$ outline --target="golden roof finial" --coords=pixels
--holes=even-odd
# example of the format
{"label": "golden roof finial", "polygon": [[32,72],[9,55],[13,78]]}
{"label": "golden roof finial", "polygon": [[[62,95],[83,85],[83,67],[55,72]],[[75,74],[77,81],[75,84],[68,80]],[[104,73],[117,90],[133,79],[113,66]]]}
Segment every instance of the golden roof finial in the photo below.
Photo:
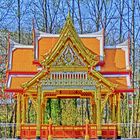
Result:
{"label": "golden roof finial", "polygon": [[71,17],[70,13],[70,9],[68,12],[68,17],[70,18]]}
{"label": "golden roof finial", "polygon": [[68,13],[66,20],[66,25],[69,24],[71,24],[73,27],[73,23],[70,12],[69,10]]}
{"label": "golden roof finial", "polygon": [[71,20],[70,9],[68,12],[67,19],[66,17],[67,21],[70,20]]}

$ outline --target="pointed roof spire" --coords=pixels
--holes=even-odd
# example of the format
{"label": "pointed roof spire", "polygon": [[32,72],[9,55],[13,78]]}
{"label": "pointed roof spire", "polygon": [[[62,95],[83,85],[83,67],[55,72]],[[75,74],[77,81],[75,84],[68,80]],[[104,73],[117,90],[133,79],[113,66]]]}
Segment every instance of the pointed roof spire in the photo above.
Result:
{"label": "pointed roof spire", "polygon": [[71,18],[70,11],[69,9],[67,18]]}
{"label": "pointed roof spire", "polygon": [[82,57],[84,57],[84,61],[88,64],[87,65],[95,66],[98,62],[98,58],[97,54],[96,54],[92,52],[87,48],[85,47],[83,43],[80,39],[73,24],[70,14],[70,12],[69,12],[67,17],[66,22],[64,26],[61,31],[59,39],[55,45],[47,55],[45,55],[46,59],[43,65],[47,65],[46,66],[51,64],[54,59],[58,54],[59,51],[57,50],[62,50],[64,47],[67,40],[67,39],[71,40],[73,44],[75,44],[76,47],[79,54],[82,54]]}
{"label": "pointed roof spire", "polygon": [[67,17],[66,16],[66,21],[61,31],[60,36],[63,36],[63,31],[64,33],[66,29],[67,31],[67,27],[68,29],[73,28],[73,30],[77,35],[77,33],[74,27],[70,13],[70,12],[69,10]]}
{"label": "pointed roof spire", "polygon": [[69,22],[73,23],[72,20],[71,15],[69,10],[68,13],[66,20],[66,23],[70,23]]}

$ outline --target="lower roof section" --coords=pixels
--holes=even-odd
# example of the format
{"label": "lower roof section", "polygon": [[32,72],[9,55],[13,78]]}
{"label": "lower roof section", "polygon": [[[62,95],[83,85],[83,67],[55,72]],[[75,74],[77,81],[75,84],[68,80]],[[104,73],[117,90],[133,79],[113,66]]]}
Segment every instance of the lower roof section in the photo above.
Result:
{"label": "lower roof section", "polygon": [[107,79],[113,83],[117,84],[117,89],[125,89],[129,88],[127,85],[127,79],[124,77],[106,77],[106,79]]}
{"label": "lower roof section", "polygon": [[104,62],[105,62],[103,66],[101,67],[101,71],[112,71],[116,72],[117,71],[123,71],[130,70],[129,62],[127,61],[128,59],[128,53],[126,49],[122,50],[124,49],[118,48],[113,49],[115,48],[111,49],[104,49],[105,53]]}
{"label": "lower roof section", "polygon": [[14,89],[22,89],[21,85],[26,82],[32,79],[32,77],[12,77],[11,79],[11,83],[9,88]]}

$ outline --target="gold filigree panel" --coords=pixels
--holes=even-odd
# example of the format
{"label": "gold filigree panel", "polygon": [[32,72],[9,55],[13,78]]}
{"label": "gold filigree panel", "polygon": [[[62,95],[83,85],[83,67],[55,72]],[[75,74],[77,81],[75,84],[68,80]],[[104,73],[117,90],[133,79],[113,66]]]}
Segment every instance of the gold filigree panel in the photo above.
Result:
{"label": "gold filigree panel", "polygon": [[52,65],[53,66],[86,66],[82,59],[80,57],[70,45],[69,43],[65,48],[60,55]]}

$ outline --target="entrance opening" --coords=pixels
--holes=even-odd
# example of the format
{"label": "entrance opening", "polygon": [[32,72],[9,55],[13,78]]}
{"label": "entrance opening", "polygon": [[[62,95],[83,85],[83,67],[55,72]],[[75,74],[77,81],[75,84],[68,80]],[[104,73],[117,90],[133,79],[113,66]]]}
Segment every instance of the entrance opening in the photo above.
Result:
{"label": "entrance opening", "polygon": [[91,110],[90,99],[88,98],[83,98],[85,99],[79,98],[70,98],[66,99],[64,98],[61,98],[57,99],[49,99],[47,102],[47,106],[46,108],[44,121],[46,124],[51,117],[52,120],[54,125],[72,126],[76,126],[83,125],[85,124],[85,120],[88,119],[91,123],[92,121],[92,117]]}

